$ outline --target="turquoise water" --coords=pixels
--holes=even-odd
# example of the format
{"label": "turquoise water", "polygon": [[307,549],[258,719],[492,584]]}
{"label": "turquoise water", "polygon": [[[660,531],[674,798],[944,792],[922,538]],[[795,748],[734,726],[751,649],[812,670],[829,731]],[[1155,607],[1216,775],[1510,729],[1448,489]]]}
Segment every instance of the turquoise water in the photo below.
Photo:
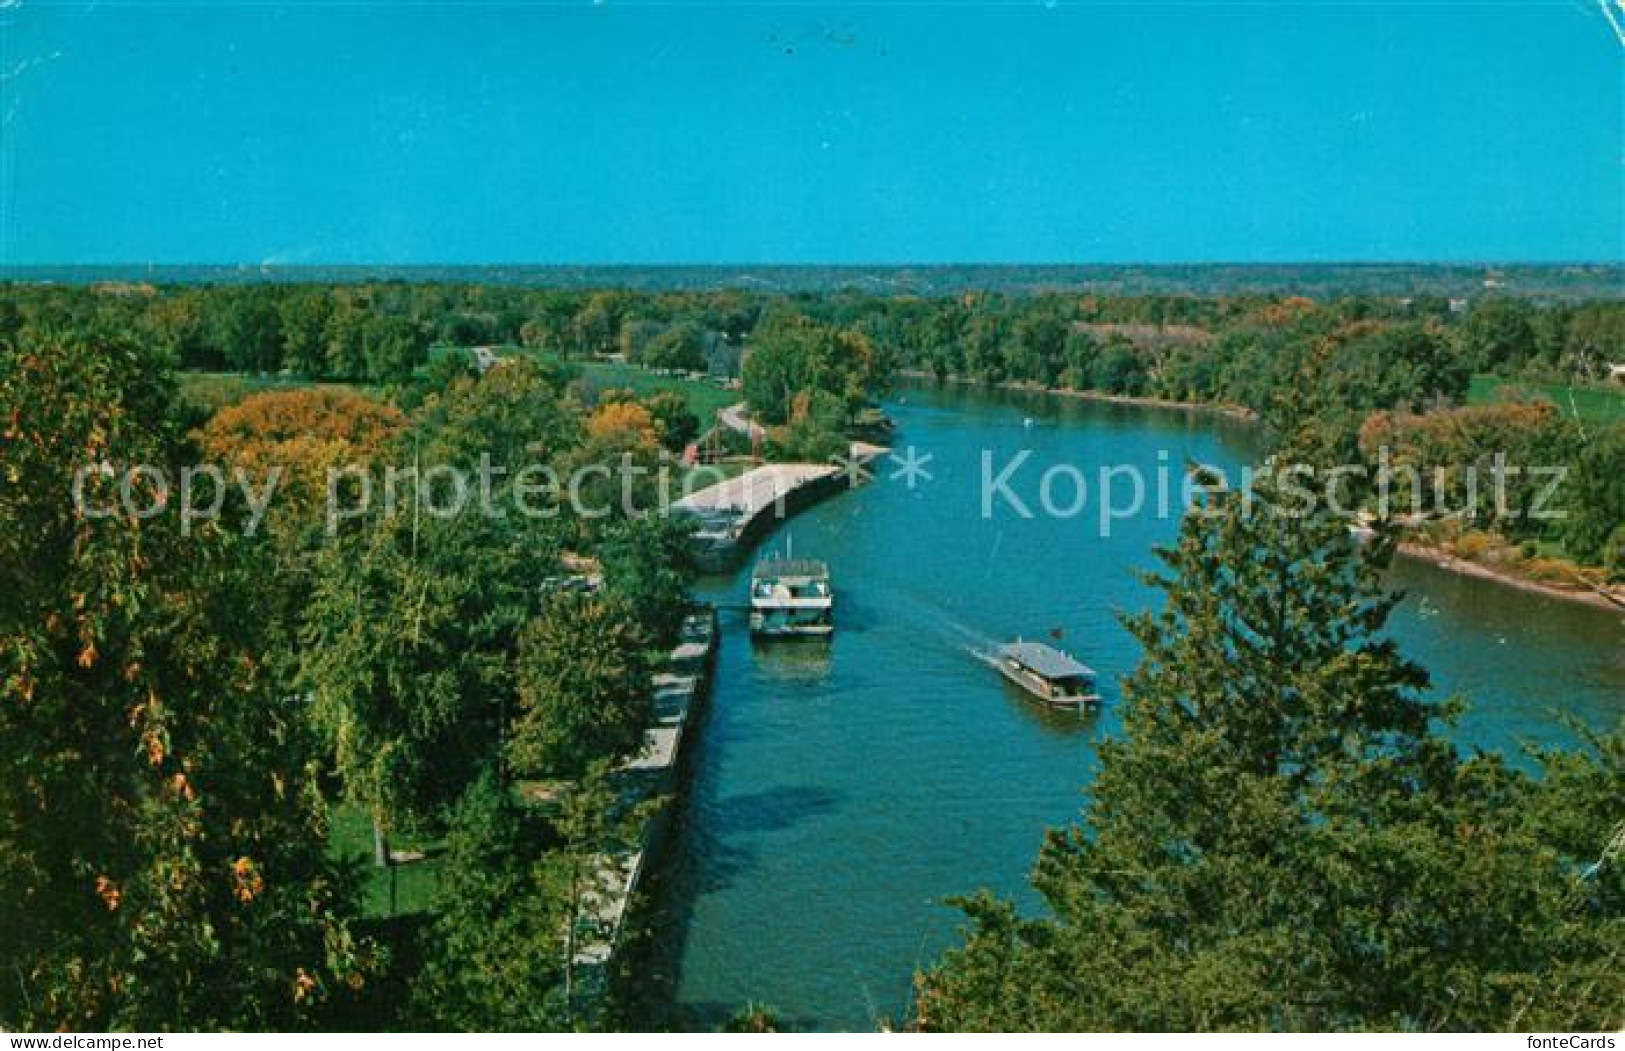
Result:
{"label": "turquoise water", "polygon": [[[899,426],[897,442],[933,457],[915,488],[887,477],[798,515],[763,545],[829,561],[839,593],[834,642],[752,644],[740,613],[725,611],[716,685],[692,757],[692,772],[659,902],[661,958],[676,1006],[670,1024],[709,1026],[747,1000],[768,1003],[798,1028],[866,1028],[906,1013],[912,972],[952,941],[959,915],[943,899],[985,886],[1034,904],[1025,880],[1045,829],[1076,817],[1093,770],[1094,743],[1114,728],[1117,681],[1138,656],[1115,614],[1146,607],[1154,596],[1134,575],[1152,564],[1151,545],[1172,538],[1178,522],[1149,512],[1100,530],[1095,492],[1077,518],[1021,518],[1001,502],[989,519],[981,515],[982,450],[990,450],[994,475],[1024,448],[1033,451],[1010,487],[1036,511],[1042,470],[1058,462],[1078,465],[1092,488],[1099,463],[1138,464],[1154,488],[1158,469],[1171,464],[1176,507],[1178,465],[1190,459],[1234,469],[1250,457],[1250,430],[1213,417],[1052,398],[910,388],[889,407]],[[1618,617],[1413,564],[1396,567],[1396,582],[1411,592],[1394,625],[1411,654],[1432,669],[1440,687],[1473,697],[1463,739],[1491,748],[1565,737],[1562,714],[1601,726],[1625,712],[1625,630]],[[977,648],[1018,635],[1037,636],[1055,629],[1067,649],[1100,672],[1106,707],[1097,717],[1044,712],[1023,701],[973,655]],[[749,569],[701,585],[719,604],[742,604]],[[1070,482],[1055,481],[1054,503],[1072,504]]]}

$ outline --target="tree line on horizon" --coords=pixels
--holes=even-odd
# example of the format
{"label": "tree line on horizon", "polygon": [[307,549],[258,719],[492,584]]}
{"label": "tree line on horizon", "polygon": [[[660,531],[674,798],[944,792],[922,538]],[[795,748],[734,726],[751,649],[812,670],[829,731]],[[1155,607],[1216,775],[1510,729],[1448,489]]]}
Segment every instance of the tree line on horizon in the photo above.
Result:
{"label": "tree line on horizon", "polygon": [[[1469,371],[1565,381],[1598,379],[1625,354],[1625,304],[1616,299],[1566,301],[1487,293],[1464,301],[1429,295],[1158,294],[969,291],[950,295],[875,295],[849,290],[781,293],[732,289],[657,292],[615,288],[552,288],[390,281],[386,282],[175,285],[117,282],[83,285],[0,283],[0,332],[27,319],[75,325],[98,317],[165,351],[180,369],[286,374],[312,380],[402,381],[427,361],[429,347],[516,346],[580,355],[619,353],[657,367],[701,369],[718,344],[740,348],[762,323],[782,326],[782,315],[803,315],[859,333],[906,364],[940,375],[1251,405],[1294,365],[1278,362],[1262,375],[1253,367],[1307,328],[1368,323],[1380,329],[1410,322],[1424,335],[1449,334],[1453,360]],[[1261,344],[1256,360],[1234,361],[1247,342]],[[737,372],[737,354],[723,369]]]}

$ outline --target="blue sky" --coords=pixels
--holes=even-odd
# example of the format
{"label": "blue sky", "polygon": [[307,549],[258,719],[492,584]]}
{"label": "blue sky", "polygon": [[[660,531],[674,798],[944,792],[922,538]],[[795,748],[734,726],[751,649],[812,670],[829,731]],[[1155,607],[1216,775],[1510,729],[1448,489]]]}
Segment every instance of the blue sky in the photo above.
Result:
{"label": "blue sky", "polygon": [[1542,3],[967,5],[444,4],[440,5],[0,1],[0,263],[992,262],[1420,260],[1610,260],[1625,257],[1625,50],[1591,0]]}

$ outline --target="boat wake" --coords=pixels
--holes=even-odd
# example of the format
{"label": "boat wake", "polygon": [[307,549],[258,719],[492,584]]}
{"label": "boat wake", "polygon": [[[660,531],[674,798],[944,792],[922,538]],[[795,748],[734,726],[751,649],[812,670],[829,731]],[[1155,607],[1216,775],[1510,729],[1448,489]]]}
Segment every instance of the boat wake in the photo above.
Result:
{"label": "boat wake", "polygon": [[992,663],[1002,640],[991,634],[960,619],[942,603],[920,594],[894,588],[889,592],[891,601],[904,607],[902,621],[910,624],[924,636],[929,637],[951,649],[962,652],[984,663]]}

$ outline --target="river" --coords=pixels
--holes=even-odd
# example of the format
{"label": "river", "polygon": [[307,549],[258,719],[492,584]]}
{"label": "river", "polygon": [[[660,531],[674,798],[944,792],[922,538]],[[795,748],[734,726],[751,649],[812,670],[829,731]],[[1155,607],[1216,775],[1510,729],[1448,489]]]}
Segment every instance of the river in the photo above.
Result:
{"label": "river", "polygon": [[[906,1014],[912,973],[954,940],[959,914],[943,900],[984,886],[1036,906],[1026,878],[1045,829],[1075,819],[1092,776],[1095,742],[1115,729],[1118,681],[1139,655],[1116,615],[1148,607],[1156,597],[1135,575],[1155,564],[1152,547],[1173,537],[1178,521],[1155,514],[1156,473],[1169,469],[1177,495],[1179,465],[1190,459],[1235,471],[1254,451],[1249,426],[1212,415],[1109,405],[1045,395],[908,387],[887,408],[898,424],[897,445],[931,457],[912,488],[886,464],[876,481],[798,515],[762,544],[829,561],[838,592],[837,633],[832,643],[752,644],[740,613],[725,611],[715,687],[691,754],[689,784],[656,903],[657,967],[674,1006],[663,1024],[710,1027],[749,999],[770,1005],[794,1028],[863,1029]],[[1401,562],[1393,580],[1410,594],[1391,625],[1408,652],[1433,672],[1437,691],[1467,695],[1472,705],[1457,732],[1464,745],[1516,750],[1521,742],[1567,741],[1566,717],[1594,726],[1611,725],[1625,710],[1625,627],[1616,615],[1453,574],[1422,563]],[[1012,693],[972,652],[997,640],[1059,629],[1064,647],[1098,670],[1106,702],[1100,715],[1084,718],[1041,712]],[[1135,464],[1148,480],[1147,512],[1100,527],[1095,491],[1077,517],[1021,516],[1001,497],[986,518],[981,504],[984,449],[995,476],[1026,449],[1032,454],[1010,473],[1009,490],[1038,513],[1042,473],[1053,464],[1075,464],[1093,489],[1098,464]],[[700,585],[703,595],[725,606],[743,604],[749,567]],[[1051,501],[1065,511],[1074,500],[1070,477],[1052,480]]]}

